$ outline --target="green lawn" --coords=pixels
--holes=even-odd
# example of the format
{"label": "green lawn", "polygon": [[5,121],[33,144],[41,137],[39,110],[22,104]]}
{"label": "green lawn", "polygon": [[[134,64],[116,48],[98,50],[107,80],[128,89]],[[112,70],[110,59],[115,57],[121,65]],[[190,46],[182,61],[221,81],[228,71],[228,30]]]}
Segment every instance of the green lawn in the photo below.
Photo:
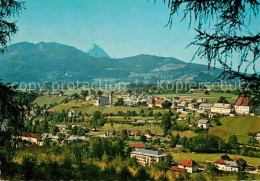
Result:
{"label": "green lawn", "polygon": [[161,134],[163,134],[163,131],[160,126],[156,125],[152,125],[136,126],[124,124],[113,124],[113,125],[112,127],[110,123],[106,123],[102,128],[103,129],[114,129],[116,131],[121,131],[122,129],[131,130],[138,130],[142,132],[146,130],[148,130]]}
{"label": "green lawn", "polygon": [[238,139],[239,142],[243,143],[247,143],[249,139],[248,134],[248,132],[260,132],[260,117],[252,116],[238,116],[234,117],[225,117],[220,120],[222,124],[222,126],[217,126],[209,130],[209,133],[214,134],[222,138],[228,138],[229,136],[234,134],[237,135]]}
{"label": "green lawn", "polygon": [[67,97],[65,96],[58,96],[56,95],[52,96],[46,95],[42,95],[44,96],[37,97],[35,101],[33,102],[36,103],[40,106],[43,106],[44,104],[48,105],[56,103],[59,103]]}
{"label": "green lawn", "polygon": [[[226,181],[237,180],[237,175],[226,175],[224,176],[218,177],[220,181],[221,180]],[[260,174],[247,174],[247,178],[248,176],[249,180],[252,180],[252,177],[254,177],[253,181],[254,180],[260,180]]]}

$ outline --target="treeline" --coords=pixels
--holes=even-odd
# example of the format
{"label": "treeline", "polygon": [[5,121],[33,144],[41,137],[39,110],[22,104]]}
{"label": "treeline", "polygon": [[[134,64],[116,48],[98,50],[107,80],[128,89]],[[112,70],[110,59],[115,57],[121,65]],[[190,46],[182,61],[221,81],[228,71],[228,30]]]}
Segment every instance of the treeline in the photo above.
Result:
{"label": "treeline", "polygon": [[179,138],[181,137],[177,134],[176,136],[171,136],[169,144],[170,147],[174,148],[178,144],[182,145],[185,150],[186,148],[186,151],[204,153],[226,153],[239,154],[244,156],[255,157],[260,158],[260,152],[256,148],[244,146],[240,147],[236,136],[235,135],[231,135],[228,140],[228,142],[226,142],[222,139],[215,135],[207,134],[202,133],[197,136],[196,136],[189,138],[185,137]]}
{"label": "treeline", "polygon": [[108,139],[94,138],[87,142],[78,140],[71,142],[66,142],[62,145],[54,145],[41,150],[35,151],[31,149],[29,154],[27,149],[23,150],[22,149],[18,150],[18,159],[22,159],[21,163],[7,162],[2,162],[1,168],[2,174],[2,179],[27,180],[112,180],[149,180],[153,181],[190,180],[211,180],[217,177],[215,171],[210,170],[210,168],[206,168],[206,172],[194,174],[184,173],[178,173],[172,172],[169,168],[175,163],[172,156],[170,154],[166,154],[164,162],[147,167],[145,167],[137,163],[136,159],[130,158],[129,154],[131,150],[130,148],[126,149],[126,144],[123,139],[119,138]]}
{"label": "treeline", "polygon": [[[165,162],[148,167],[144,167],[137,163],[135,159],[131,159],[129,155],[130,149],[125,149],[125,143],[120,139],[115,138],[113,139],[109,139],[93,138],[88,142],[76,140],[76,141],[50,147],[48,149],[37,151],[32,151],[28,154],[28,150],[22,151],[20,149],[22,162],[20,164],[12,162],[1,163],[6,166],[1,168],[3,179],[28,180],[103,180],[171,180],[175,179],[182,180],[189,180],[193,177],[188,174],[184,174],[174,173],[169,170],[170,167],[173,162],[172,157],[168,155],[166,157]],[[198,178],[204,178],[206,177],[200,174],[195,177]]]}

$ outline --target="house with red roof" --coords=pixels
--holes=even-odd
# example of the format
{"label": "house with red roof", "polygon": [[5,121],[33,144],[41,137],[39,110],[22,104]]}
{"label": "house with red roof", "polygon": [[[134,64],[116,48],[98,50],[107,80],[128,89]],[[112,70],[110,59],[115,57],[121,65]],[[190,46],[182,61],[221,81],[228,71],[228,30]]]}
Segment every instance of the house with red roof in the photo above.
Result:
{"label": "house with red roof", "polygon": [[21,139],[25,141],[31,142],[31,143],[39,145],[39,146],[43,146],[43,141],[41,139],[41,135],[33,133],[22,132],[20,136]]}
{"label": "house with red roof", "polygon": [[235,110],[235,112],[238,114],[244,115],[249,114],[250,110],[250,105],[249,107],[250,99],[249,97],[240,97],[237,101],[235,105],[234,104]]}
{"label": "house with red roof", "polygon": [[137,130],[131,130],[129,135],[132,136],[140,136],[141,134],[141,132]]}
{"label": "house with red roof", "polygon": [[216,167],[217,165],[218,170],[225,171],[237,172],[245,169],[247,165],[245,160],[241,158],[235,158],[231,159],[228,155],[224,155],[222,156],[216,161],[215,162]]}
{"label": "house with red roof", "polygon": [[179,168],[185,169],[186,171],[186,172],[190,173],[194,173],[199,171],[199,166],[194,160],[190,159],[183,159],[183,160],[179,162],[178,167]]}
{"label": "house with red roof", "polygon": [[47,109],[48,114],[51,115],[56,114],[56,110],[49,109],[48,111]]}
{"label": "house with red roof", "polygon": [[133,149],[146,148],[146,145],[142,143],[129,143],[128,146]]}
{"label": "house with red roof", "polygon": [[175,166],[173,166],[169,169],[175,172],[185,173],[186,171],[186,169],[177,167]]}
{"label": "house with red roof", "polygon": [[165,103],[165,100],[155,100],[153,104],[153,101],[151,101],[148,103],[148,107],[151,107],[149,108],[154,107],[158,107],[162,108],[162,104]]}
{"label": "house with red roof", "polygon": [[151,131],[150,130],[146,130],[141,134],[143,135],[147,137],[147,138],[151,138],[152,136]]}

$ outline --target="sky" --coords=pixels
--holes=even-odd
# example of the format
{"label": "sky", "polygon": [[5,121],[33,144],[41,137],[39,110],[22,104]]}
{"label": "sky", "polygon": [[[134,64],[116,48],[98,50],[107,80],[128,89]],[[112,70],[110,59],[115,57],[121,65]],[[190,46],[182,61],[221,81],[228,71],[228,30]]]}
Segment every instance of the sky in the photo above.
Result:
{"label": "sky", "polygon": [[[91,48],[93,44],[97,44],[101,47],[113,58],[119,58],[143,54],[148,54],[169,57],[174,57],[189,63],[197,47],[185,47],[194,39],[195,33],[192,26],[189,30],[188,21],[180,22],[181,17],[175,17],[172,29],[164,26],[168,23],[169,11],[166,4],[159,0],[154,3],[154,0],[25,0],[26,9],[17,20],[17,24],[19,28],[18,32],[12,39],[11,44],[25,41],[34,43],[45,42],[56,42],[72,46],[87,52]],[[195,63],[206,63],[205,61],[196,59]]]}

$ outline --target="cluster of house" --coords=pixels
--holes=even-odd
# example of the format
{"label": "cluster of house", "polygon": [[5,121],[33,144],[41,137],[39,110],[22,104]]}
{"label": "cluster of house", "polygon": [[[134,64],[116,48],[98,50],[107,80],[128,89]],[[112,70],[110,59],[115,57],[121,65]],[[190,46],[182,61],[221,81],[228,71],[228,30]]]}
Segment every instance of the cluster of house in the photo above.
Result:
{"label": "cluster of house", "polygon": [[243,115],[247,115],[249,114],[251,110],[250,103],[250,98],[248,97],[240,97],[236,102],[234,105],[227,103],[216,103],[212,104],[208,103],[208,100],[204,98],[201,98],[196,101],[196,100],[192,98],[180,97],[176,97],[168,99],[164,99],[159,97],[157,97],[153,100],[155,101],[151,101],[148,103],[148,107],[157,107],[162,108],[162,104],[166,101],[168,101],[172,103],[172,108],[176,108],[177,112],[184,113],[189,109],[194,110],[198,113],[209,113],[216,114],[229,115],[233,109],[237,114]]}
{"label": "cluster of house", "polygon": [[[145,102],[148,107],[151,108],[155,107],[162,108],[162,105],[167,101],[172,103],[172,108],[176,108],[177,112],[184,113],[188,110],[195,110],[199,114],[203,113],[220,114],[227,115],[231,114],[233,109],[237,114],[243,115],[247,115],[251,112],[250,101],[250,97],[241,97],[237,100],[235,104],[223,103],[216,103],[212,104],[208,103],[208,99],[204,98],[200,98],[196,101],[194,98],[184,97],[162,98],[162,97],[143,94],[138,94],[133,92],[127,93],[128,92],[120,94],[122,95],[118,98],[122,98],[124,102],[124,105],[131,106],[136,105],[140,102]],[[87,96],[85,100],[90,100],[95,99],[94,104],[92,105],[99,106],[113,105],[113,96],[110,92],[108,97],[99,97]]]}
{"label": "cluster of house", "polygon": [[76,140],[89,141],[90,137],[82,136],[78,136],[66,134],[64,138],[60,138],[59,135],[53,135],[49,133],[38,134],[32,133],[27,133],[23,132],[20,136],[17,137],[21,138],[21,140],[29,142],[33,144],[35,144],[39,146],[43,146],[44,145],[44,141],[45,139],[49,139],[50,142],[68,141],[68,142]]}
{"label": "cluster of house", "polygon": [[145,102],[147,104],[155,97],[153,96],[148,95],[144,94],[130,93],[121,93],[123,94],[119,97],[122,98],[123,98],[124,104],[128,106],[131,106],[136,105],[140,102]]}
{"label": "cluster of house", "polygon": [[241,158],[235,158],[231,159],[228,155],[225,155],[221,156],[216,162],[215,160],[215,165],[216,165],[218,170],[225,171],[231,171],[236,172],[245,170],[247,166],[247,164],[245,160]]}
{"label": "cluster of house", "polygon": [[[148,165],[148,166],[154,164],[163,162],[165,158],[165,154],[162,153],[158,151],[150,150],[145,148],[145,144],[139,143],[129,143],[129,147],[133,149],[133,150],[130,155],[132,157],[130,158],[135,158],[137,162],[145,166]],[[173,166],[170,168],[172,171],[181,172],[186,172],[191,173],[198,172],[199,170],[199,166],[196,162],[191,159],[183,159],[183,160],[179,162],[178,166]]]}
{"label": "cluster of house", "polygon": [[153,137],[159,138],[163,138],[165,136],[162,134],[156,133],[149,130],[144,130],[146,131],[142,132],[138,130],[132,130],[129,132],[129,136],[140,136],[142,135],[147,136],[145,137],[149,139]]}
{"label": "cluster of house", "polygon": [[[156,163],[160,163],[164,161],[165,154],[161,153],[162,152],[146,149],[146,148],[145,144],[139,143],[129,143],[129,147],[132,148],[131,157],[136,159],[138,163],[139,163],[145,166],[146,165],[151,165]],[[235,158],[231,159],[228,155],[223,155],[216,161],[213,163],[215,164],[217,169],[221,171],[234,172],[244,171],[252,167],[253,169],[253,166],[248,166],[245,160],[241,158]],[[194,173],[199,172],[199,164],[195,161],[191,159],[183,159],[176,165],[178,166],[173,166],[169,169],[175,172],[188,173]]]}

